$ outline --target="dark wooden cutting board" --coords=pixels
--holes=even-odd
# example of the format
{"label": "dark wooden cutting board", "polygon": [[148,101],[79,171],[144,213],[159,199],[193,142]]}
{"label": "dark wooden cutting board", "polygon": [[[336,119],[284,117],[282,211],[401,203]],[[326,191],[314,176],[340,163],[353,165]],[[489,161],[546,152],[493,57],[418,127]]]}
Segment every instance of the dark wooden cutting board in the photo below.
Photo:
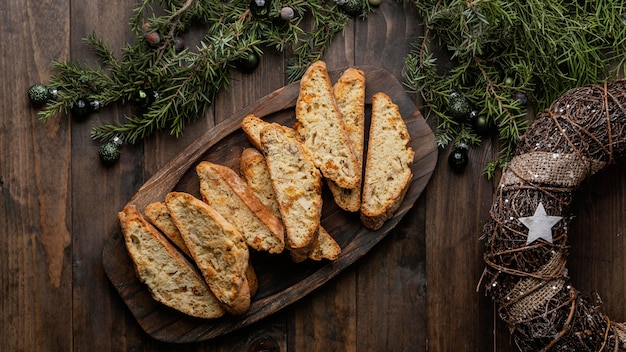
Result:
{"label": "dark wooden cutting board", "polygon": [[[374,93],[385,92],[398,105],[411,136],[411,145],[415,153],[412,183],[400,207],[394,216],[379,231],[369,231],[361,225],[358,214],[345,212],[335,205],[328,189],[323,190],[324,203],[321,223],[341,246],[342,252],[338,260],[316,262],[308,260],[298,264],[292,262],[288,253],[273,255],[251,251],[252,263],[258,276],[259,288],[247,313],[238,317],[228,316],[212,320],[193,318],[178,312],[153,300],[148,290],[136,277],[119,228],[106,240],[103,252],[103,263],[106,274],[142,328],[151,336],[160,340],[179,343],[206,340],[222,335],[253,323],[291,304],[325,283],[365,254],[391,231],[412,206],[426,186],[434,170],[437,160],[437,149],[433,133],[400,82],[389,71],[374,67],[359,67],[366,75],[366,128],[371,114],[371,100]],[[205,160],[228,166],[239,172],[239,161],[242,150],[251,146],[239,125],[244,116],[251,113],[266,120],[291,126],[295,123],[294,108],[299,91],[299,81],[277,90],[227,119],[201,136],[171,160],[142,186],[129,202],[142,211],[150,202],[163,201],[169,191],[184,191],[199,197],[199,184],[194,167],[201,161]],[[334,83],[342,71],[334,71],[329,73]]]}

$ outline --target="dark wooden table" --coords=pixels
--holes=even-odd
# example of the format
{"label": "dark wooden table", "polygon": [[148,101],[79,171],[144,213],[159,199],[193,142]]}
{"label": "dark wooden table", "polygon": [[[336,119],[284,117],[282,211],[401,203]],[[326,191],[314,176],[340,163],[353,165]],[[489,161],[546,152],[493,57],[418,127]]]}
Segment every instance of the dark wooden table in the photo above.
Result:
{"label": "dark wooden table", "polygon": [[[449,150],[440,150],[439,163],[427,188],[398,227],[362,259],[304,299],[251,326],[213,340],[180,346],[157,341],[144,333],[104,273],[101,254],[106,238],[119,229],[116,214],[141,185],[170,159],[201,134],[235,112],[285,84],[285,56],[267,51],[258,69],[251,75],[235,75],[230,89],[222,91],[209,114],[188,127],[180,139],[161,134],[135,146],[125,146],[121,159],[113,168],[103,168],[97,156],[98,145],[89,136],[91,124],[123,117],[125,110],[106,109],[81,125],[60,117],[42,124],[28,102],[26,90],[33,82],[46,82],[52,73],[51,60],[90,60],[94,59],[80,41],[94,30],[115,48],[120,48],[133,37],[126,22],[135,3],[128,0],[90,1],[39,1],[5,0],[0,3],[1,81],[0,184],[2,188],[0,230],[0,351],[254,351],[261,351],[273,341],[284,351],[515,351],[505,326],[498,320],[492,303],[477,286],[483,268],[480,232],[490,209],[495,183],[482,175],[482,166],[496,154],[493,140],[470,150],[470,165],[461,175],[450,172],[446,160]],[[577,288],[586,293],[599,292],[609,315],[619,321],[626,319],[626,281],[624,199],[625,167],[613,166],[583,186],[575,201],[569,269]],[[354,21],[334,42],[324,58],[331,70],[353,65],[372,65],[385,68],[402,81],[403,59],[421,33],[420,20],[412,10],[395,1],[386,0],[367,21]]]}

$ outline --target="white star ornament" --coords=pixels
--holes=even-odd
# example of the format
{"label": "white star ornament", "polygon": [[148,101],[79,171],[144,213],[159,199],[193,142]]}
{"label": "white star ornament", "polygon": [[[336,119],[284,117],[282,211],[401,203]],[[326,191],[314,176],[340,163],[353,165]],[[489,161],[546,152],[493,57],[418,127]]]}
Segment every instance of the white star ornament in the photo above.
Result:
{"label": "white star ornament", "polygon": [[519,220],[523,225],[529,229],[526,246],[539,239],[543,239],[550,243],[553,243],[552,231],[552,227],[563,218],[559,216],[548,216],[542,203],[540,202],[533,216],[519,218]]}

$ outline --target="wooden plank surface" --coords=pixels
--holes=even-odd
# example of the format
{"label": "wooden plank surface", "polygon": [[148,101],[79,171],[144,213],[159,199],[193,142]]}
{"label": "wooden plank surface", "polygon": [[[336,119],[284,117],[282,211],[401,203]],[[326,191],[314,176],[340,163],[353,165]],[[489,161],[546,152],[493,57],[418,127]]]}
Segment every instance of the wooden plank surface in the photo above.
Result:
{"label": "wooden plank surface", "polygon": [[[27,102],[26,91],[32,82],[45,82],[53,72],[51,60],[93,60],[80,40],[94,30],[118,50],[133,38],[126,22],[136,2],[127,0],[93,1],[39,1],[5,0],[0,3],[1,48],[0,153],[0,210],[0,351],[177,351],[259,351],[264,349],[290,351],[515,351],[507,330],[497,318],[492,303],[477,286],[483,268],[480,230],[488,215],[495,183],[482,176],[482,165],[496,154],[491,140],[470,151],[471,166],[461,175],[451,173],[446,163],[449,150],[440,150],[438,167],[424,193],[397,228],[363,258],[304,299],[242,330],[205,342],[177,345],[160,342],[146,335],[104,274],[101,253],[107,237],[116,230],[116,214],[141,185],[194,139],[230,115],[285,84],[285,57],[268,49],[255,73],[249,75],[237,74],[230,88],[221,92],[209,114],[188,127],[181,139],[161,134],[135,146],[125,146],[121,160],[112,168],[103,168],[97,157],[98,144],[89,137],[90,124],[124,117],[124,108],[108,108],[81,125],[59,117],[43,125]],[[598,291],[609,315],[616,321],[626,320],[623,298],[626,293],[626,224],[624,220],[626,168],[616,164],[584,185],[574,202],[569,271],[577,287],[586,294]],[[356,20],[335,39],[325,58],[330,70],[351,65],[371,65],[383,67],[402,81],[403,60],[412,43],[421,34],[420,19],[398,1],[386,0],[367,21]]]}

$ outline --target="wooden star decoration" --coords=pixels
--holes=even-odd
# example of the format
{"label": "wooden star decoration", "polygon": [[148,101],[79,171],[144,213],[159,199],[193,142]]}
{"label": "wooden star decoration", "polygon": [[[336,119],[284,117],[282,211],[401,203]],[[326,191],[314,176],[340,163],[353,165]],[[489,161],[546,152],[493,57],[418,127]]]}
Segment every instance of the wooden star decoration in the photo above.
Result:
{"label": "wooden star decoration", "polygon": [[519,220],[523,225],[529,229],[526,246],[539,239],[543,239],[550,243],[553,243],[552,232],[552,227],[563,218],[559,216],[548,216],[542,203],[540,202],[533,216],[519,218]]}

